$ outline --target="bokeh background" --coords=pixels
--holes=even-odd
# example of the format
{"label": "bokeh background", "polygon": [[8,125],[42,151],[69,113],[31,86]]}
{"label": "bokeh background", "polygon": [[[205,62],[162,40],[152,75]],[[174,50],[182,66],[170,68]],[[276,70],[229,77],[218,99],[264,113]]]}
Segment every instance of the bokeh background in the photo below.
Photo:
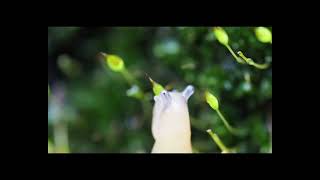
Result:
{"label": "bokeh background", "polygon": [[[227,147],[234,148],[240,153],[272,153],[272,44],[259,42],[255,33],[255,27],[223,27],[229,36],[229,43],[234,51],[240,51],[258,63],[271,63],[270,67],[263,70],[244,64],[237,63],[227,48],[218,42],[211,27],[105,27],[95,28],[73,27],[48,27],[48,153],[56,152],[73,153],[150,153],[154,141],[151,132],[151,125],[153,102],[153,94],[151,85],[146,77],[146,73],[156,81],[170,89],[182,90],[189,84],[195,85],[195,93],[188,102],[192,128],[192,141],[195,152],[204,153],[220,153],[221,151],[205,130],[212,129]],[[135,83],[129,83],[122,74],[111,70],[101,59],[99,52],[117,55],[121,57],[130,76],[135,79]],[[208,90],[218,98],[221,112],[232,126],[238,128],[243,132],[241,136],[232,135],[226,128],[216,112],[205,102],[204,91]],[[273,27],[267,27],[271,32]]]}

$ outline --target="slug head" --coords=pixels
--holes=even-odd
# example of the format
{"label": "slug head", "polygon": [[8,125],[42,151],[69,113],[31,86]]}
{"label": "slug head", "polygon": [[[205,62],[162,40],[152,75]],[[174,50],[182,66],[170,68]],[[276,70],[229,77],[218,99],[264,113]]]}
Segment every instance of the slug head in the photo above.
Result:
{"label": "slug head", "polygon": [[182,92],[179,92],[175,90],[170,92],[165,90],[162,91],[158,96],[154,96],[155,103],[155,107],[162,113],[163,113],[163,111],[169,108],[176,111],[181,111],[187,108],[187,104],[188,100],[194,92],[194,88],[192,85],[188,85]]}

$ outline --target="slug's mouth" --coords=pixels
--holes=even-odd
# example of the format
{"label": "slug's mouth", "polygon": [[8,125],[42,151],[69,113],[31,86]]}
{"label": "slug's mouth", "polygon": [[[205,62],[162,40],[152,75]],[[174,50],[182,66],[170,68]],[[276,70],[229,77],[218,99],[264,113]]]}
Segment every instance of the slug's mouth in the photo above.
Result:
{"label": "slug's mouth", "polygon": [[165,104],[170,102],[171,101],[171,97],[170,93],[166,90],[163,90],[158,96],[154,96],[154,100],[157,102],[161,102]]}

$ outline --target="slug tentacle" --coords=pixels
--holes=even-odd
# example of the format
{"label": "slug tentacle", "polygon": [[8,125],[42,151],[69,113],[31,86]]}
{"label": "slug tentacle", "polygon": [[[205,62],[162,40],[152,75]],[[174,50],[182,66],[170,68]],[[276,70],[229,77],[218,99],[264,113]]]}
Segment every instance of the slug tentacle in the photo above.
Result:
{"label": "slug tentacle", "polygon": [[188,100],[190,97],[194,92],[194,87],[192,85],[188,85],[184,90],[182,93],[182,94],[186,101],[188,101]]}

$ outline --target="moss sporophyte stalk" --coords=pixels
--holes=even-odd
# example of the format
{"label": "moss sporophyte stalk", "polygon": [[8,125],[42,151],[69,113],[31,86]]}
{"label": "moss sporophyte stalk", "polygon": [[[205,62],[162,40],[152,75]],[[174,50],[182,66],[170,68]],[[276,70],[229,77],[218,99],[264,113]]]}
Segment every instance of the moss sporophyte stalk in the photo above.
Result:
{"label": "moss sporophyte stalk", "polygon": [[[227,33],[223,28],[219,27],[214,27],[213,30],[213,32],[215,36],[219,42],[220,43],[225,46],[235,59],[238,63],[243,64],[247,64],[255,67],[259,69],[265,69],[269,67],[269,64],[260,64],[256,63],[250,58],[245,57],[241,51],[237,51],[239,52],[237,54],[240,56],[238,57],[229,44],[229,38]],[[264,42],[268,42],[272,43],[272,37],[271,33],[268,29],[260,27],[261,28],[256,28],[256,32],[255,30],[257,36],[260,41]]]}
{"label": "moss sporophyte stalk", "polygon": [[243,53],[240,51],[237,52],[237,53],[246,63],[255,67],[259,69],[265,69],[269,67],[269,64],[268,63],[262,64],[255,63],[251,58],[249,58],[245,57]]}
{"label": "moss sporophyte stalk", "polygon": [[207,132],[211,137],[213,140],[217,145],[220,149],[222,154],[223,153],[233,153],[236,152],[226,147],[225,144],[224,144],[216,133],[213,133],[211,129],[208,129]]}
{"label": "moss sporophyte stalk", "polygon": [[238,63],[244,64],[244,62],[239,58],[238,58],[232,49],[229,45],[229,39],[228,35],[224,29],[220,27],[214,27],[213,30],[213,32],[218,41],[227,48]]}
{"label": "moss sporophyte stalk", "polygon": [[123,60],[120,56],[112,54],[108,54],[101,52],[100,54],[102,55],[105,63],[103,64],[107,64],[107,65],[112,71],[121,73],[122,75],[131,86],[139,84],[138,82],[130,72],[126,69],[125,64]]}
{"label": "moss sporophyte stalk", "polygon": [[234,134],[238,134],[238,130],[232,127],[228,122],[220,111],[219,108],[219,103],[216,97],[207,90],[206,92],[205,90],[205,97],[206,101],[212,109],[216,111],[218,115],[221,119],[226,127],[229,131],[230,133]]}

